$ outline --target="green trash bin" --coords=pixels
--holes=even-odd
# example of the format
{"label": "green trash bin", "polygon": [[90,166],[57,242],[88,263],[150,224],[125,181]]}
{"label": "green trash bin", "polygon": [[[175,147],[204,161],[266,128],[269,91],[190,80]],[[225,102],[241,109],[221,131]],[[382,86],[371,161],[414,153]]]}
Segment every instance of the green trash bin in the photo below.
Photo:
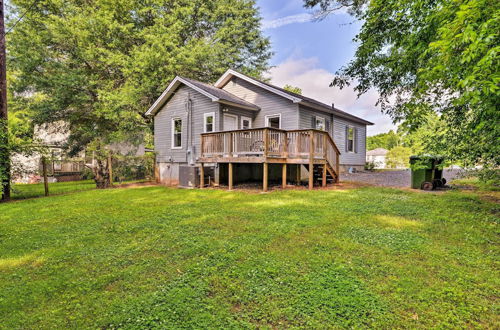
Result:
{"label": "green trash bin", "polygon": [[441,156],[435,155],[423,155],[419,156],[410,156],[411,176],[411,188],[416,189],[431,190],[445,185],[446,181],[442,176],[443,172],[441,165],[445,159]]}

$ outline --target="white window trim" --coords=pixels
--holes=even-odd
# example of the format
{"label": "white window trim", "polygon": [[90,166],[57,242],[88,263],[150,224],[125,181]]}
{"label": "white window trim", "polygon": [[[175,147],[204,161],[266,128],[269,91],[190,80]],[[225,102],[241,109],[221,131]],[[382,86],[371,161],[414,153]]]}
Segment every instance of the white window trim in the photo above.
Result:
{"label": "white window trim", "polygon": [[280,130],[282,126],[281,113],[277,113],[279,114],[266,115],[265,118],[265,127],[270,127],[269,124],[269,120],[270,118],[279,117],[279,128]]}
{"label": "white window trim", "polygon": [[[348,130],[351,129],[353,130],[353,138],[352,151],[346,151],[349,153],[355,153],[356,147],[355,149],[356,138],[355,134],[356,132],[355,127],[347,124]],[[349,140],[348,136],[350,135],[348,134],[347,134],[346,138],[347,142]]]}
{"label": "white window trim", "polygon": [[212,125],[212,132],[215,132],[215,124],[216,120],[215,116],[215,112],[211,112],[209,113],[204,113],[203,118],[203,132],[206,133],[210,133],[206,131],[207,121],[207,117],[208,117],[212,116],[213,120]]}
{"label": "white window trim", "polygon": [[245,120],[249,121],[249,129],[251,129],[253,124],[252,121],[253,120],[249,117],[243,116],[241,116],[240,121],[240,128],[243,129],[244,129],[243,126],[243,121]]}
{"label": "white window trim", "polygon": [[[173,117],[171,121],[171,149],[181,149],[183,148],[182,143],[182,126],[183,128],[182,120],[183,122],[182,118],[178,117]],[[181,145],[179,146],[174,146],[175,126],[175,121],[177,120],[181,120]]]}
{"label": "white window trim", "polygon": [[319,116],[315,116],[315,129],[319,129],[317,127],[317,122],[318,120],[322,122],[323,126],[323,131],[326,131],[326,119],[323,117]]}

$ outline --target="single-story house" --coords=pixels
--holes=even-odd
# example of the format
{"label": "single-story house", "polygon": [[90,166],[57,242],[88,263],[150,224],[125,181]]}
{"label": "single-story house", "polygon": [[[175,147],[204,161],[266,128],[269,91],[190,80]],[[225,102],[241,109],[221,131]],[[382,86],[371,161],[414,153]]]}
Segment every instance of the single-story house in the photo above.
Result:
{"label": "single-story house", "polygon": [[373,163],[375,169],[382,169],[386,168],[386,158],[388,151],[387,149],[381,148],[377,148],[366,152],[366,162],[369,163]]}
{"label": "single-story house", "polygon": [[162,94],[147,111],[146,115],[154,117],[154,140],[159,181],[166,184],[195,185],[197,176],[203,180],[202,188],[208,182],[216,184],[227,183],[231,189],[233,181],[244,181],[248,179],[262,179],[265,190],[268,180],[282,180],[284,184],[306,178],[311,189],[314,184],[338,181],[340,171],[350,168],[363,169],[366,158],[366,127],[372,123],[335,107],[289,91],[233,70],[227,70],[213,85],[179,76],[175,77]]}

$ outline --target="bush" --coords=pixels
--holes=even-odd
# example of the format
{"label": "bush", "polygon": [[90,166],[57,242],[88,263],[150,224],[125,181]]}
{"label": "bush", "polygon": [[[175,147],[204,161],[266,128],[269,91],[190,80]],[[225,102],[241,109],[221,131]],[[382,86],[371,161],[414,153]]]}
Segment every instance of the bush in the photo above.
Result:
{"label": "bush", "polygon": [[151,179],[154,178],[154,154],[146,154],[142,156],[118,156],[118,155],[113,158],[113,180],[119,182],[131,180]]}
{"label": "bush", "polygon": [[365,170],[372,171],[375,169],[375,163],[373,162],[366,162],[365,165]]}

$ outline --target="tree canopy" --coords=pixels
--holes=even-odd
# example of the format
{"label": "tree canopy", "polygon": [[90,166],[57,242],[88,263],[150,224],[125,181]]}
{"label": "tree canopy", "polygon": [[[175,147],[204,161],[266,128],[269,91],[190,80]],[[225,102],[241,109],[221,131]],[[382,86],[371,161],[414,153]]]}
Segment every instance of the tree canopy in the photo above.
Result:
{"label": "tree canopy", "polygon": [[305,7],[316,8],[324,15],[340,8],[348,8],[349,12],[362,22],[362,28],[354,40],[358,45],[354,59],[339,71],[331,84],[342,87],[355,82],[355,89],[360,95],[375,87],[380,96],[378,101],[383,111],[391,116],[395,122],[402,122],[411,131],[428,124],[428,116],[437,115],[441,128],[439,133],[444,153],[452,160],[458,160],[469,166],[480,164],[486,167],[498,167],[500,163],[500,115],[499,109],[500,91],[499,55],[500,1],[482,0],[305,0]]}
{"label": "tree canopy", "polygon": [[31,111],[35,124],[63,120],[69,124],[70,134],[68,148],[75,153],[91,144],[102,152],[106,144],[118,141],[138,139],[148,127],[142,115],[176,74],[194,78],[207,82],[214,80],[230,67],[248,74],[258,76],[268,68],[267,63],[271,54],[269,40],[262,36],[260,29],[260,17],[254,1],[242,0],[147,0],[143,1],[125,0],[95,0],[90,3],[79,0],[11,0],[12,8],[8,27],[22,14],[26,13],[23,19],[7,36],[9,68],[16,74],[10,85],[18,98],[23,98],[25,105]]}
{"label": "tree canopy", "polygon": [[397,133],[392,130],[386,133],[382,133],[372,136],[367,137],[367,150],[372,150],[378,148],[383,148],[389,150],[396,146],[398,146],[401,142],[401,137]]}
{"label": "tree canopy", "polygon": [[287,84],[282,88],[290,92],[298,94],[302,94],[302,89],[298,87]]}

